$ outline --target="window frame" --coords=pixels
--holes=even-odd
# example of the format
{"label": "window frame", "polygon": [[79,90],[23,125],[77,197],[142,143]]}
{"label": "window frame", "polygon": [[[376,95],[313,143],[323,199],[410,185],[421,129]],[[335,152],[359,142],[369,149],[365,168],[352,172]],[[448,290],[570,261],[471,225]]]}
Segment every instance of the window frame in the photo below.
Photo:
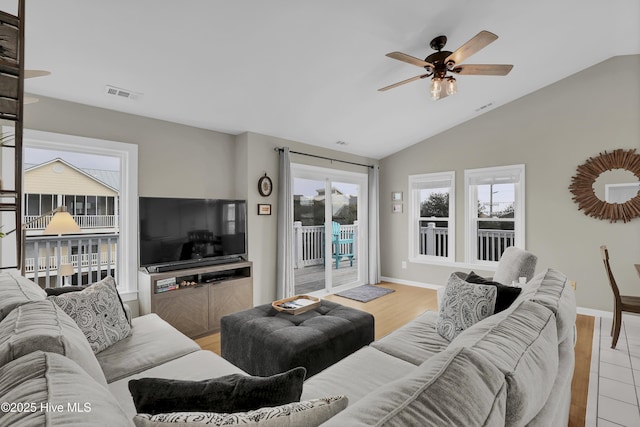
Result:
{"label": "window frame", "polygon": [[[408,175],[408,211],[409,217],[408,222],[409,230],[408,234],[409,254],[408,258],[410,262],[434,264],[448,264],[455,263],[456,257],[456,223],[455,200],[455,171]],[[449,189],[449,216],[445,219],[448,223],[448,232],[447,239],[448,253],[446,257],[440,256],[420,254],[419,240],[419,229],[421,221],[432,219],[420,216],[420,190],[414,187],[420,183],[426,183],[440,181],[449,180],[450,184]]]}
{"label": "window frame", "polygon": [[465,263],[469,265],[496,267],[499,261],[488,261],[478,260],[477,246],[478,232],[478,207],[477,184],[471,184],[471,180],[480,178],[495,179],[500,176],[517,175],[518,179],[514,182],[514,246],[525,249],[525,188],[526,184],[524,164],[511,165],[471,169],[465,169],[464,174],[465,208]]}
{"label": "window frame", "polygon": [[134,144],[34,130],[25,129],[23,139],[25,146],[38,148],[80,152],[115,157],[120,160],[121,187],[119,196],[121,203],[117,213],[118,217],[119,235],[118,265],[119,269],[116,281],[120,295],[125,302],[137,299],[138,247],[137,241],[138,237],[138,146]]}

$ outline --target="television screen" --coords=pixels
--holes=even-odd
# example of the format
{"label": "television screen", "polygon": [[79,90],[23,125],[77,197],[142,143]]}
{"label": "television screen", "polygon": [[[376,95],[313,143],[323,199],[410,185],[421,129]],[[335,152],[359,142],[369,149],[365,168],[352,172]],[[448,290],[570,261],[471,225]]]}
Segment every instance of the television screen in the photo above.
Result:
{"label": "television screen", "polygon": [[174,264],[178,267],[181,263],[191,264],[199,260],[222,259],[246,255],[246,202],[242,200],[199,199],[148,197],[139,197],[139,246],[140,266],[145,267],[166,264]]}

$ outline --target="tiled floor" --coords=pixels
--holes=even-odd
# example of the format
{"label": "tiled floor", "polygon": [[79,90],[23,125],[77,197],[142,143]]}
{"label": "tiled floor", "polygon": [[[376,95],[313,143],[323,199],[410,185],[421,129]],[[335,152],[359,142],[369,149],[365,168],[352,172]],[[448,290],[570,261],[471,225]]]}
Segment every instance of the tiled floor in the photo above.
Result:
{"label": "tiled floor", "polygon": [[612,318],[595,318],[591,366],[586,422],[586,427],[631,426],[636,427],[640,426],[640,316],[624,314],[620,336],[615,350],[611,349],[611,332]]}

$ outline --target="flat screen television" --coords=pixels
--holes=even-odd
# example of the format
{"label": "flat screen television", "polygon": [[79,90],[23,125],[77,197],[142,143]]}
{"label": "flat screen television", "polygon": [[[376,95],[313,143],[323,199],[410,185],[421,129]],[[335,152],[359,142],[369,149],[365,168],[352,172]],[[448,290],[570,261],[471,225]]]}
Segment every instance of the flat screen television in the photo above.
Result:
{"label": "flat screen television", "polygon": [[139,197],[139,256],[140,266],[152,271],[158,271],[185,268],[200,264],[204,265],[229,259],[246,256],[246,200]]}

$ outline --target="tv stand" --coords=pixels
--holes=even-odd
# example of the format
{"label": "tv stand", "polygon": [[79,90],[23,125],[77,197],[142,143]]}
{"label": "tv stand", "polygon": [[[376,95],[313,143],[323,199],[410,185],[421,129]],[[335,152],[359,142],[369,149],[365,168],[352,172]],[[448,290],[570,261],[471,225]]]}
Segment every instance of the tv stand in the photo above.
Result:
{"label": "tv stand", "polygon": [[252,263],[248,261],[226,259],[224,264],[215,264],[150,273],[143,269],[138,272],[140,314],[155,313],[187,336],[194,338],[220,331],[220,320],[222,316],[253,307]]}

